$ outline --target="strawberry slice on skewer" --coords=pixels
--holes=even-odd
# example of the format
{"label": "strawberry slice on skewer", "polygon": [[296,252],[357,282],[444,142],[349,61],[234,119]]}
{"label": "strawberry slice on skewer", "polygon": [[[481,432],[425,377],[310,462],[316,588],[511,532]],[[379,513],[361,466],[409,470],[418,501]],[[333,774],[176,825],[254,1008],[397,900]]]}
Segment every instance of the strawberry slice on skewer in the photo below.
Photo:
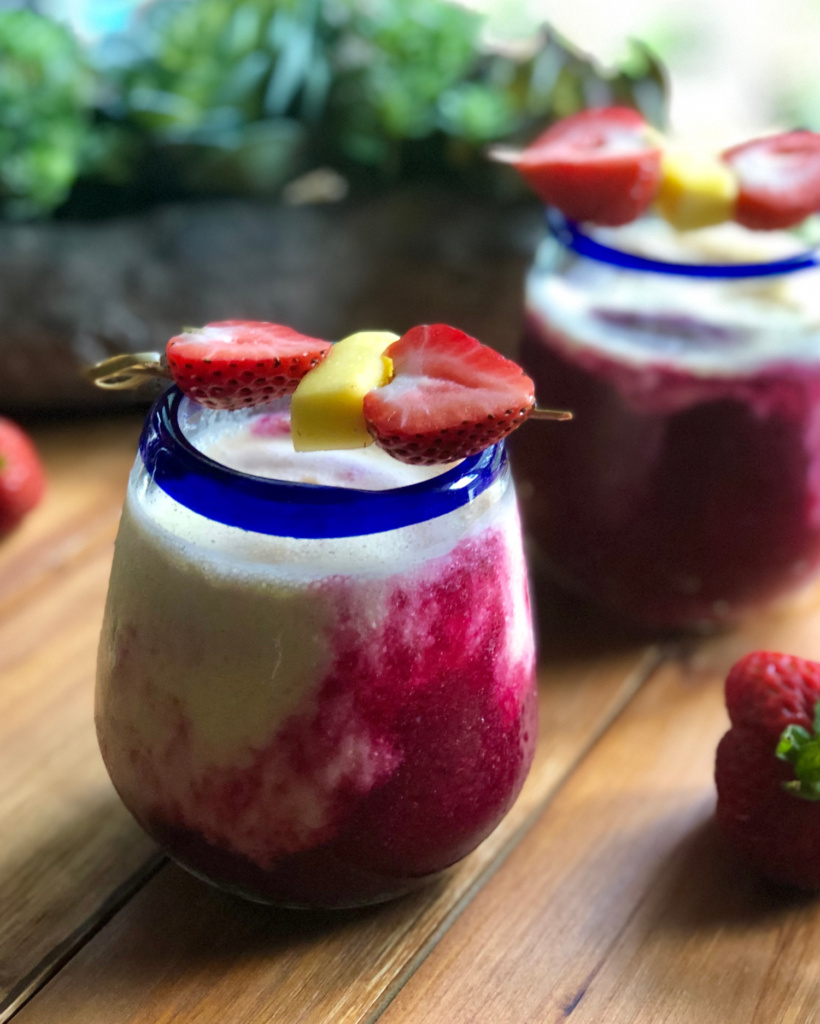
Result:
{"label": "strawberry slice on skewer", "polygon": [[556,122],[521,153],[508,159],[545,203],[555,206],[572,220],[614,226],[625,224],[639,217],[656,197],[661,181],[661,151],[656,133],[637,111],[623,107],[610,107],[583,111]]}
{"label": "strawberry slice on skewer", "polygon": [[228,320],[208,324],[169,339],[166,349],[167,364],[175,383],[187,395],[199,403],[214,409],[232,410],[251,407],[292,393],[303,376],[323,359],[331,347],[329,342],[303,335],[288,327],[272,323],[237,320]]}
{"label": "strawberry slice on skewer", "polygon": [[456,328],[441,324],[414,327],[385,350],[385,354],[393,363],[393,377],[388,384],[371,390],[365,395],[363,409],[368,429],[378,445],[400,461],[421,465],[447,463],[473,455],[505,437],[528,418],[534,407],[534,384],[517,364]]}
{"label": "strawberry slice on skewer", "polygon": [[759,230],[785,229],[795,226],[820,208],[820,134],[807,131],[795,131],[756,139],[731,148],[723,154],[723,159],[735,173],[739,187],[734,216],[736,221],[747,228]]}

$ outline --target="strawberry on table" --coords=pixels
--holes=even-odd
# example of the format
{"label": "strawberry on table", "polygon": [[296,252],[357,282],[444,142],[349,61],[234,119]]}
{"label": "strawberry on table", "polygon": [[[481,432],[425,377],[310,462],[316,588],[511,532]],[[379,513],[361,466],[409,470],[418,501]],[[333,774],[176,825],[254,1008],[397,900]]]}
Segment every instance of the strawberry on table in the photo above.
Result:
{"label": "strawberry on table", "polygon": [[37,505],[43,494],[45,483],[43,469],[37,452],[31,440],[19,426],[7,419],[0,417],[0,536],[10,531]]}
{"label": "strawberry on table", "polygon": [[776,882],[808,889],[820,889],[820,663],[785,654],[758,651],[745,656],[733,666],[726,680],[726,704],[732,726],[718,745],[715,774],[718,794],[717,817],[719,826],[735,847],[763,874]]}
{"label": "strawberry on table", "polygon": [[655,197],[661,181],[661,151],[656,134],[639,113],[630,108],[609,107],[584,111],[556,122],[512,161],[519,172],[544,202],[559,208],[569,219],[611,226],[622,225],[635,219],[646,210]]}
{"label": "strawberry on table", "polygon": [[795,226],[820,208],[820,134],[807,131],[793,131],[752,140],[727,150],[722,157],[738,178],[739,189],[734,216],[737,221],[748,228],[762,230],[785,229]]}
{"label": "strawberry on table", "polygon": [[208,324],[201,328],[187,331],[169,340],[166,349],[166,359],[175,383],[189,397],[210,408],[232,410],[254,406],[292,393],[305,373],[320,362],[331,347],[329,342],[303,335],[288,327],[272,323],[238,320],[228,320]]}
{"label": "strawberry on table", "polygon": [[451,462],[477,453],[506,436],[526,419],[534,408],[534,384],[517,364],[456,328],[441,324],[416,326],[386,348],[384,355],[392,361],[393,377],[385,386],[375,388],[365,395],[363,409],[368,429],[378,445],[395,458],[408,463],[427,465]]}

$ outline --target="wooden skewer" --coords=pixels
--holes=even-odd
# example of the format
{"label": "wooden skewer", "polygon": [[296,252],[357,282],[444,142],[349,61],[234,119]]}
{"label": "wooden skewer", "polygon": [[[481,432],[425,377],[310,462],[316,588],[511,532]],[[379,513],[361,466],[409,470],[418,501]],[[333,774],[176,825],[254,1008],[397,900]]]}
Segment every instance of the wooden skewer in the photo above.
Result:
{"label": "wooden skewer", "polygon": [[573,419],[573,413],[568,410],[557,410],[542,408],[535,406],[529,416],[529,418],[538,420],[567,421]]}
{"label": "wooden skewer", "polygon": [[[160,353],[154,352],[123,354],[106,359],[84,370],[85,378],[100,388],[112,390],[122,390],[136,387],[150,377],[171,377]],[[536,406],[530,413],[528,418],[551,421],[567,421],[573,419],[572,411],[541,408]]]}
{"label": "wooden skewer", "polygon": [[494,162],[512,165],[517,164],[521,155],[521,150],[509,146],[501,145],[494,145],[487,148],[486,153],[487,157]]}
{"label": "wooden skewer", "polygon": [[111,390],[123,390],[136,387],[146,379],[152,377],[170,377],[167,368],[163,363],[161,354],[156,352],[144,352],[146,353],[122,354],[106,359],[84,370],[85,378],[100,388]]}

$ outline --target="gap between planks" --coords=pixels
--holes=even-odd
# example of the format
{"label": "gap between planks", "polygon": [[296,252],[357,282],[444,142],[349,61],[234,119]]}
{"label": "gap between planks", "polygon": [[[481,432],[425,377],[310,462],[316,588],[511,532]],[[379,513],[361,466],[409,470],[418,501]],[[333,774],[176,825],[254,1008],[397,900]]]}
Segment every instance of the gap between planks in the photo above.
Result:
{"label": "gap between planks", "polygon": [[52,949],[8,994],[0,1003],[0,1024],[10,1021],[77,953],[91,939],[158,873],[167,861],[167,857],[158,851],[137,871],[117,887],[90,916],[65,939]]}

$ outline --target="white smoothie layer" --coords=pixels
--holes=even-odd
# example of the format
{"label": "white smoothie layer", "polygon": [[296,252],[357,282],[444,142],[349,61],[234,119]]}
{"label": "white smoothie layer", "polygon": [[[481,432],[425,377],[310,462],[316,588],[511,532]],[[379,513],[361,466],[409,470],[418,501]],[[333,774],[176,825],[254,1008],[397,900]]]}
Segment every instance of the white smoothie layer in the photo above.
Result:
{"label": "white smoothie layer", "polygon": [[248,412],[232,413],[228,416],[200,407],[186,419],[194,427],[191,439],[195,446],[222,465],[243,473],[284,481],[319,484],[367,490],[383,490],[406,486],[432,478],[446,471],[452,465],[418,466],[402,463],[389,455],[376,445],[350,450],[299,452],[294,450],[290,434],[287,410],[260,413]]}
{"label": "white smoothie layer", "polygon": [[[280,828],[283,846],[298,849],[328,828],[335,789],[342,783],[364,793],[395,767],[395,754],[346,708],[344,743],[320,776],[298,775],[273,750],[264,770],[278,789],[271,796],[264,821],[250,805],[242,824],[244,838],[220,834],[219,810],[192,793],[190,780],[207,779],[209,773],[248,765],[294,714],[312,716],[317,708],[316,694],[332,665],[331,637],[342,606],[368,646],[388,613],[388,599],[396,580],[437,572],[434,560],[446,557],[459,542],[492,531],[504,536],[510,583],[508,629],[498,654],[502,664],[532,662],[532,640],[516,505],[512,487],[500,480],[469,506],[425,523],[370,536],[329,540],[300,540],[267,536],[217,524],[178,505],[152,482],[139,457],[132,476],[117,542],[99,654],[98,701],[101,748],[113,779],[128,807],[151,809],[152,794],[160,794],[164,811],[173,806],[188,825],[250,857],[270,843],[271,829]],[[432,635],[423,618],[436,612],[417,599],[406,622],[407,636],[417,643]],[[311,459],[335,481],[352,454],[345,451]],[[242,450],[242,436],[229,433],[201,445],[210,454]],[[355,459],[357,484],[367,475],[368,455]],[[411,468],[390,460],[398,479],[417,476]],[[476,607],[474,624],[478,632],[484,610]]]}
{"label": "white smoothie layer", "polygon": [[[268,578],[273,572],[278,580],[302,584],[344,572],[386,575],[404,571],[448,552],[457,541],[493,521],[499,514],[497,503],[507,484],[504,479],[498,479],[471,503],[444,516],[399,529],[352,537],[317,539],[287,538],[247,531],[217,523],[178,504],[151,480],[138,458],[129,486],[133,509],[152,526],[161,530],[165,543],[175,548],[184,561],[206,560],[208,573]],[[294,453],[289,435],[267,436],[254,432],[259,418],[241,413],[219,414],[197,409],[189,438],[200,451],[222,464],[247,473],[252,465],[255,475],[292,482],[317,483],[367,490],[382,490],[416,484],[446,471],[450,466],[422,467],[401,463],[375,446],[357,450],[305,453]]]}
{"label": "white smoothie layer", "polygon": [[[567,346],[592,349],[636,367],[657,364],[679,367],[696,376],[726,376],[747,373],[769,363],[812,363],[820,359],[820,267],[772,277],[740,279],[700,279],[623,269],[590,259],[576,258],[553,273],[561,249],[554,239],[544,241],[527,281],[528,313],[561,336]],[[595,238],[613,248],[675,262],[748,263],[773,261],[797,254],[806,246],[784,232],[752,232],[733,224],[679,234],[662,221],[650,219],[621,228],[595,231]]]}

